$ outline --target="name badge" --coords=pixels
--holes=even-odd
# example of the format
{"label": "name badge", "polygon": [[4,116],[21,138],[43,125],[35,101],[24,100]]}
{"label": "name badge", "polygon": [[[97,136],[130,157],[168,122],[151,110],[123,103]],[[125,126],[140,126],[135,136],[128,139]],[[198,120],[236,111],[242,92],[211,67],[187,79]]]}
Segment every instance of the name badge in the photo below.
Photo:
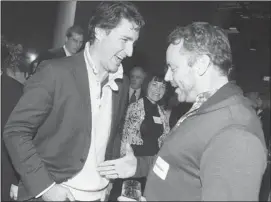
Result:
{"label": "name badge", "polygon": [[159,155],[154,166],[153,170],[156,175],[162,179],[165,180],[169,169],[169,164],[165,161],[164,161]]}
{"label": "name badge", "polygon": [[153,119],[156,124],[162,124],[161,118],[159,117],[153,116]]}

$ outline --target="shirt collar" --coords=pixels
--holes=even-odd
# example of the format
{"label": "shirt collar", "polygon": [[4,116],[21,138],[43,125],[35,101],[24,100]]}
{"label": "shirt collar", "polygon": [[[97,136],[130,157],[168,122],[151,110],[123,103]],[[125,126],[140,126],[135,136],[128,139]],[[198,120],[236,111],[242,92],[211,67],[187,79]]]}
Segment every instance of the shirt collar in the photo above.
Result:
{"label": "shirt collar", "polygon": [[[123,77],[123,67],[121,63],[119,67],[118,66],[118,71],[114,73],[109,73],[108,78],[108,82],[104,85],[106,86],[108,85],[112,90],[116,91],[118,90],[118,86],[115,81],[117,79],[122,79]],[[90,68],[95,76],[98,74],[98,70],[91,57],[89,50],[90,50],[90,45],[88,41],[85,46],[84,52],[84,56],[87,67],[88,68]]]}
{"label": "shirt collar", "polygon": [[66,55],[67,56],[72,56],[72,55],[68,50],[64,44],[63,48]]}
{"label": "shirt collar", "polygon": [[209,99],[217,90],[212,90],[214,91],[208,91],[198,94],[196,98],[196,102],[199,103],[203,103]]}
{"label": "shirt collar", "polygon": [[131,95],[134,93],[135,90],[135,94],[137,98],[138,98],[141,92],[141,88],[135,89],[134,89],[130,87],[128,88],[130,88],[129,91]]}
{"label": "shirt collar", "polygon": [[207,91],[199,94],[197,95],[195,103],[194,103],[189,111],[193,111],[199,109],[201,105],[207,101],[217,90],[216,88],[215,90],[211,91]]}

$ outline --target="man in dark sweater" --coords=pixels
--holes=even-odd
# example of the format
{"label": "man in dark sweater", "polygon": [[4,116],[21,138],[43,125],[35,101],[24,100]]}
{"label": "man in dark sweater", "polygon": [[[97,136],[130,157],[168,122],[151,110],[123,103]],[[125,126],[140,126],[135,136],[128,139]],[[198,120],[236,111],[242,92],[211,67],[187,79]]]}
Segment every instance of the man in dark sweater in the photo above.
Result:
{"label": "man in dark sweater", "polygon": [[[235,201],[258,201],[261,180],[267,164],[265,140],[260,121],[247,98],[243,97],[243,92],[233,81],[229,81],[228,74],[232,66],[232,58],[230,45],[226,34],[223,29],[204,22],[196,22],[187,26],[176,28],[169,36],[169,44],[166,55],[168,68],[165,78],[175,87],[179,102],[190,102],[194,103],[191,109],[183,116],[179,120],[165,140],[163,145],[155,158],[134,157],[133,153],[130,149],[124,157],[116,160],[106,161],[99,166],[100,174],[112,178],[124,178],[132,176],[148,176],[144,195],[148,201]],[[128,200],[120,196],[119,200]]]}

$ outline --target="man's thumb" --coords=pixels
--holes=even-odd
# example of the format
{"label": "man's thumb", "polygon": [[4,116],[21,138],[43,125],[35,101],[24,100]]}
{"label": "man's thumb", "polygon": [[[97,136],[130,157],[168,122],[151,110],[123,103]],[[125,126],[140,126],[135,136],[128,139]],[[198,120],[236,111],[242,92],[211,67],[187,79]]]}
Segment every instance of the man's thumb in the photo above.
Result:
{"label": "man's thumb", "polygon": [[71,192],[68,190],[66,194],[66,196],[69,200],[70,201],[75,201],[75,199]]}
{"label": "man's thumb", "polygon": [[141,196],[140,201],[147,201],[145,197]]}
{"label": "man's thumb", "polygon": [[13,199],[14,199],[14,195],[12,190],[10,190],[10,198]]}
{"label": "man's thumb", "polygon": [[132,148],[130,144],[128,142],[126,145],[126,154],[131,154],[132,153],[133,154],[134,153]]}

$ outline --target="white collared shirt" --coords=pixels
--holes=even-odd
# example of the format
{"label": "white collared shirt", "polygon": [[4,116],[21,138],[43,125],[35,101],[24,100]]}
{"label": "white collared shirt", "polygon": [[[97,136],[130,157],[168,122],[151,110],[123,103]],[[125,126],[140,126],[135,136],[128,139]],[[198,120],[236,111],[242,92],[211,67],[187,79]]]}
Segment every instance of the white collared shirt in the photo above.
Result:
{"label": "white collared shirt", "polygon": [[64,44],[63,48],[66,56],[72,56],[72,55],[68,50]]}
{"label": "white collared shirt", "polygon": [[82,170],[71,179],[63,183],[63,185],[69,188],[71,192],[74,196],[76,200],[86,200],[90,201],[100,199],[102,198],[105,192],[105,188],[108,184],[109,180],[101,176],[97,171],[97,167],[100,163],[104,161],[106,148],[111,130],[112,114],[112,91],[117,91],[119,86],[115,83],[115,79],[123,77],[123,69],[121,65],[116,73],[109,73],[108,77],[108,81],[101,89],[101,83],[98,77],[98,71],[94,63],[89,52],[90,46],[87,42],[84,52],[84,56],[87,68],[89,84],[91,105],[92,119],[92,123],[90,123],[92,127],[91,134],[91,144],[88,156]]}
{"label": "white collared shirt", "polygon": [[[105,154],[107,143],[111,130],[112,108],[112,91],[118,91],[118,86],[115,82],[115,79],[119,78],[123,78],[123,69],[122,64],[116,73],[109,73],[108,77],[108,81],[101,90],[101,83],[97,76],[98,71],[94,63],[91,58],[89,51],[90,44],[88,42],[85,47],[84,53],[84,57],[87,68],[88,78],[89,84],[91,105],[92,119],[92,129],[91,133],[92,139],[90,148],[88,156],[82,170],[78,172],[75,176],[67,181],[62,183],[62,185],[68,188],[72,193],[76,200],[82,201],[86,200],[90,201],[100,199],[104,196],[105,188],[109,182],[106,178],[102,178],[97,171],[97,165],[104,161]],[[55,185],[55,181],[53,184],[36,196],[36,198],[41,196],[48,191],[51,187]],[[100,95],[102,90],[102,96]],[[65,51],[65,45],[64,48]]]}

